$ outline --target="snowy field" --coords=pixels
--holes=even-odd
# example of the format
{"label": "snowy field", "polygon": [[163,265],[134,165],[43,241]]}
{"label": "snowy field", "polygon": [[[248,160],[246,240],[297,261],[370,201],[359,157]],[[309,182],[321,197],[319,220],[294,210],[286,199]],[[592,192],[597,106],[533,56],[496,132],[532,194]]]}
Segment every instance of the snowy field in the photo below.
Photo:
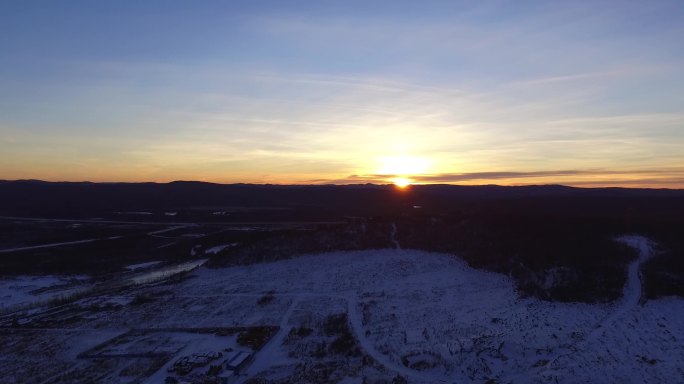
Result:
{"label": "snowy field", "polygon": [[18,306],[25,306],[37,302],[43,301],[61,295],[67,294],[72,290],[81,285],[84,281],[88,280],[89,276],[80,275],[76,276],[21,276],[3,279],[0,279],[0,310]]}
{"label": "snowy field", "polygon": [[[603,382],[684,382],[684,303],[679,299],[657,300],[638,305],[642,290],[637,267],[652,253],[648,241],[640,237],[628,237],[621,240],[640,249],[640,257],[630,266],[624,299],[608,305],[551,303],[517,297],[512,281],[507,276],[473,269],[454,256],[410,250],[390,250],[334,253],[302,257],[280,262],[217,270],[203,270],[195,282],[183,288],[185,294],[199,297],[210,292],[222,291],[225,296],[271,291],[299,302],[316,297],[341,299],[347,302],[349,319],[363,350],[388,370],[402,375],[413,382],[480,382],[493,379],[497,382],[593,382],[600,373]],[[299,326],[293,316],[285,326]]]}
{"label": "snowy field", "polygon": [[[83,311],[66,325],[59,323],[37,335],[12,333],[18,346],[36,339],[64,331],[71,336],[53,336],[65,350],[83,352],[81,345],[93,346],[88,328],[100,343],[105,335],[119,335],[132,328],[279,326],[279,330],[254,356],[253,360],[236,382],[331,382],[356,383],[389,382],[398,375],[413,383],[588,383],[665,383],[684,382],[684,301],[674,298],[642,302],[639,266],[653,253],[647,239],[635,236],[620,239],[639,250],[639,257],[629,266],[623,299],[610,304],[580,304],[552,303],[517,296],[512,280],[504,275],[472,269],[455,256],[402,249],[328,253],[263,264],[217,269],[198,268],[181,283],[150,286],[110,295],[107,300],[120,305],[102,304],[97,314],[88,313],[96,304],[75,304],[73,311]],[[53,362],[62,369],[83,369],[85,362],[73,360],[73,351]],[[11,355],[16,352],[3,349],[3,369],[22,367],[22,358]],[[100,382],[134,382],[114,371]],[[164,373],[159,371],[146,378],[146,383],[163,383]],[[34,382],[17,379],[8,382]]]}

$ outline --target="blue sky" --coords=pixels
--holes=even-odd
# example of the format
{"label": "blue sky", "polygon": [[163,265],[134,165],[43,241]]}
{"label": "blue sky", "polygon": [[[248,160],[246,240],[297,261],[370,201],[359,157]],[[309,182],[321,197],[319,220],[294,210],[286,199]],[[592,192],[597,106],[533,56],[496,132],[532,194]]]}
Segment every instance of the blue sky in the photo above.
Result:
{"label": "blue sky", "polygon": [[386,181],[399,176],[418,182],[494,183],[511,184],[552,183],[593,186],[606,185],[684,187],[684,11],[682,1],[608,1],[538,2],[534,1],[444,2],[138,1],[99,2],[85,1],[4,1],[0,11],[0,179],[37,178],[50,180],[155,181],[190,179],[224,182],[308,183]]}

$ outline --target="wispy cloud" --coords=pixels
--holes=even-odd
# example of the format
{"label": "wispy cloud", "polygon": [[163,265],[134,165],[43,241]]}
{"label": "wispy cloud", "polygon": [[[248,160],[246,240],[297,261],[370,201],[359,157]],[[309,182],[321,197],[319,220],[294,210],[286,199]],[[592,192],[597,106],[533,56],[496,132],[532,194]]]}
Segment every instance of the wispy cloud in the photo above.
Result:
{"label": "wispy cloud", "polygon": [[[676,173],[632,172],[684,163],[684,114],[681,90],[684,80],[681,50],[681,7],[674,2],[614,4],[485,2],[441,2],[428,4],[400,1],[354,8],[324,3],[309,7],[243,7],[239,10],[204,9],[201,23],[182,12],[169,11],[157,22],[113,34],[105,29],[74,35],[62,13],[47,21],[52,39],[36,39],[31,21],[11,23],[9,36],[24,35],[27,41],[6,39],[13,56],[0,62],[0,165],[11,164],[22,177],[49,178],[39,172],[66,173],[65,169],[78,169],[84,179],[112,165],[106,174],[121,180],[144,176],[157,180],[198,177],[215,181],[326,182],[384,182],[388,175],[377,175],[379,158],[397,156],[430,159],[429,174],[413,176],[418,183],[548,182],[583,183],[653,178],[675,180]],[[74,11],[72,17],[99,28],[97,6],[89,12]],[[123,22],[136,12],[122,12]],[[642,16],[658,22],[641,24]],[[111,36],[101,41],[86,37]],[[112,21],[102,13],[104,25]]]}
{"label": "wispy cloud", "polygon": [[[495,184],[504,180],[504,185],[532,184],[545,183],[562,184],[578,186],[611,186],[620,185],[649,186],[666,185],[678,187],[684,186],[684,168],[676,167],[661,169],[619,170],[590,169],[582,170],[553,170],[518,172],[514,171],[457,173],[451,173],[408,176],[412,182],[420,184]],[[373,183],[386,184],[396,177],[406,177],[406,175],[365,174],[361,175],[351,175],[347,177],[332,180],[320,179],[307,180],[306,182],[321,184],[340,184]]]}

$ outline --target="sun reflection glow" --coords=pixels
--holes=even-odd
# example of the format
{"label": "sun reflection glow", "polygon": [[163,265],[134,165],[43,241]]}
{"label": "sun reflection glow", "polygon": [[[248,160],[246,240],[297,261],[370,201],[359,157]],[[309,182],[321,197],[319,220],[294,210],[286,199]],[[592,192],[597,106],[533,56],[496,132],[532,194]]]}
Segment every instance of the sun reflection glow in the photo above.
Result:
{"label": "sun reflection glow", "polygon": [[380,158],[380,166],[376,173],[384,175],[402,175],[425,174],[430,166],[430,161],[424,157],[406,156],[389,156]]}

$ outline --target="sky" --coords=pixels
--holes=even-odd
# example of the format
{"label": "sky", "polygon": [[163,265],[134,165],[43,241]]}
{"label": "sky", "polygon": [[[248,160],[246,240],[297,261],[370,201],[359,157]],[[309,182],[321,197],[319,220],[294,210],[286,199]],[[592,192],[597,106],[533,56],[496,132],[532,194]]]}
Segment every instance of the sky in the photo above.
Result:
{"label": "sky", "polygon": [[590,187],[607,186],[684,188],[684,3],[680,1],[202,1],[55,1],[5,0],[0,3],[0,179],[38,179],[54,181],[148,181],[197,180],[224,183],[386,183],[400,177],[418,183],[491,184],[561,184]]}

